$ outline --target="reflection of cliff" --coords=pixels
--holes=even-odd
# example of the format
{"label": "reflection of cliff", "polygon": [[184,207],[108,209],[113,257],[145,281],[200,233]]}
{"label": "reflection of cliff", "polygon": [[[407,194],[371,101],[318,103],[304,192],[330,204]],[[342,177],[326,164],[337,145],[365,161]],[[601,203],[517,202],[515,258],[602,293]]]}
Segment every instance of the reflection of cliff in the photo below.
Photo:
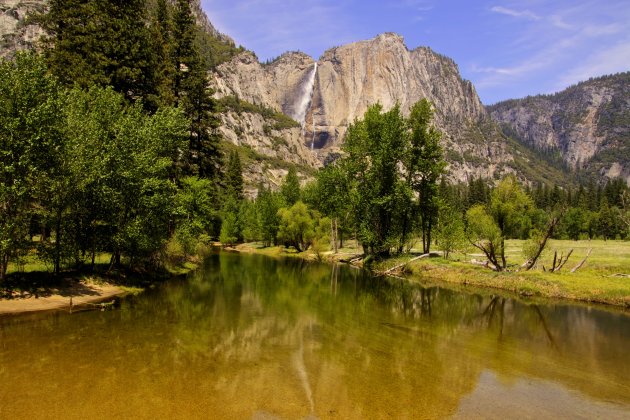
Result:
{"label": "reflection of cliff", "polygon": [[526,383],[545,383],[562,392],[548,393],[552,414],[567,408],[568,396],[580,399],[583,408],[593,403],[580,394],[630,405],[627,381],[629,363],[623,352],[629,345],[628,317],[571,306],[550,307],[526,305],[501,297],[470,295],[383,278],[373,278],[344,266],[332,266],[227,254],[210,258],[204,269],[186,281],[174,281],[124,304],[120,311],[47,316],[41,322],[0,322],[0,400],[13,402],[1,408],[0,417],[130,417],[140,412],[147,417],[232,417],[273,416],[298,419],[310,414],[326,418],[391,418],[444,417],[457,413],[464,401],[470,412],[483,400],[492,405],[491,393],[502,391],[507,398]]}

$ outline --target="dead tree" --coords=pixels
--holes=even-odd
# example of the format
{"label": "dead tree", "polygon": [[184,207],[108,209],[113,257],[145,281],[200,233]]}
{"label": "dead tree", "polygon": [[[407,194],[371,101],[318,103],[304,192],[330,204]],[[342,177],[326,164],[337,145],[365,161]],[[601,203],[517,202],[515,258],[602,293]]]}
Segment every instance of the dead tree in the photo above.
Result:
{"label": "dead tree", "polygon": [[565,257],[563,252],[558,259],[558,252],[557,249],[554,253],[554,257],[552,265],[550,272],[559,272],[566,263],[573,252],[573,249],[570,249],[566,256]]}
{"label": "dead tree", "polygon": [[549,238],[551,237],[555,228],[559,222],[561,215],[557,216],[554,216],[549,222],[545,233],[542,238],[538,241],[538,245],[537,250],[533,257],[524,263],[522,267],[526,271],[528,271],[534,267],[537,261],[545,248]]}
{"label": "dead tree", "polygon": [[582,267],[585,262],[590,255],[592,251],[592,248],[590,248],[587,253],[587,254],[583,260],[576,266],[571,270],[571,273],[573,273]]}

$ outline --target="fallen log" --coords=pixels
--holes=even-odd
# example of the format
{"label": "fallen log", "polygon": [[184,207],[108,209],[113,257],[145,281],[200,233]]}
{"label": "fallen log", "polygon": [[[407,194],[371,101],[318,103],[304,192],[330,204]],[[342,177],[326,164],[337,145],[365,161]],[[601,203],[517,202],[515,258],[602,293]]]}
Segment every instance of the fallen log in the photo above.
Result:
{"label": "fallen log", "polygon": [[587,253],[587,254],[583,260],[576,266],[571,270],[571,273],[573,273],[582,267],[585,262],[590,255],[592,251],[592,248],[590,248]]}
{"label": "fallen log", "polygon": [[412,262],[423,258],[435,256],[439,258],[440,254],[441,253],[433,251],[435,252],[430,252],[413,258],[408,261],[405,262],[397,265],[381,273],[382,274],[387,274],[392,272],[398,269],[403,267],[408,264]]}

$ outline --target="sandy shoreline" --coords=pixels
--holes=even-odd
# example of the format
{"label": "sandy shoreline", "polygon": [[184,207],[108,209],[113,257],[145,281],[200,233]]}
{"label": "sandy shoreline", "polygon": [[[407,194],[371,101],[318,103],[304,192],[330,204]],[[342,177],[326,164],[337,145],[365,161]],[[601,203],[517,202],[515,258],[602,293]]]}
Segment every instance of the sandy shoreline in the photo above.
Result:
{"label": "sandy shoreline", "polygon": [[73,305],[81,305],[89,303],[96,303],[125,293],[125,290],[117,286],[104,283],[100,284],[89,282],[81,282],[68,287],[60,288],[52,290],[44,296],[36,297],[32,295],[25,297],[16,296],[11,299],[0,299],[0,315],[18,314],[69,308],[71,300]]}

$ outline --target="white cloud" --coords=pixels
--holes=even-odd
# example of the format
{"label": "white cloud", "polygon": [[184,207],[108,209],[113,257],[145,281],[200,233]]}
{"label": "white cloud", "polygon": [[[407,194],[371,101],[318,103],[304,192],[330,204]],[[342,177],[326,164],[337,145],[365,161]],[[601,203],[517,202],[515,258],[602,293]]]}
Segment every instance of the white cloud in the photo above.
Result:
{"label": "white cloud", "polygon": [[585,58],[582,64],[564,73],[558,80],[555,86],[556,90],[560,90],[565,88],[570,85],[589,79],[591,77],[626,71],[630,71],[630,39],[627,39],[609,48],[596,52]]}
{"label": "white cloud", "polygon": [[515,10],[500,6],[495,6],[490,9],[492,12],[506,15],[519,18],[523,18],[528,20],[532,20],[536,21],[541,19],[541,17],[534,13],[528,10]]}

